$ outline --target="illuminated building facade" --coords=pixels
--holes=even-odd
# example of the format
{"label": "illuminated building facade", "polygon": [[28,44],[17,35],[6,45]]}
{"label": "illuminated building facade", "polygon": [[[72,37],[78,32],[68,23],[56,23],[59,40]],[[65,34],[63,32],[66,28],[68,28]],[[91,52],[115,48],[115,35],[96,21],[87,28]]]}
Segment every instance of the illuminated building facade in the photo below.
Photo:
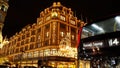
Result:
{"label": "illuminated building facade", "polygon": [[4,21],[6,16],[9,5],[8,6],[8,1],[6,0],[0,0],[0,47],[1,49],[3,45],[2,45],[4,40],[3,39],[2,33],[2,29],[4,25]]}
{"label": "illuminated building facade", "polygon": [[[61,5],[60,2],[56,2],[58,3],[52,3],[54,4],[50,7],[46,9],[40,13],[40,17],[37,18],[37,23],[31,24],[33,25],[28,25],[22,29],[19,33],[17,33],[9,39],[9,44],[3,46],[3,53],[5,56],[5,57],[9,58],[9,61],[13,62],[13,63],[22,65],[23,66],[28,66],[30,65],[37,66],[37,64],[44,65],[44,64],[47,65],[54,67],[60,68],[64,67],[69,68],[76,68],[76,62],[75,62],[77,59],[77,47],[76,49],[77,41],[78,31],[80,24],[84,24],[83,22],[77,19],[77,17],[74,17],[73,13],[70,8],[67,8]],[[41,63],[38,62],[40,61]]]}
{"label": "illuminated building facade", "polygon": [[1,48],[2,48],[5,43],[6,45],[6,42],[8,42],[6,38],[3,38],[2,34],[2,30],[4,25],[4,21],[6,16],[9,5],[8,6],[8,1],[6,0],[0,0],[0,65],[2,63],[4,59],[1,57],[3,56],[2,52],[3,52]]}

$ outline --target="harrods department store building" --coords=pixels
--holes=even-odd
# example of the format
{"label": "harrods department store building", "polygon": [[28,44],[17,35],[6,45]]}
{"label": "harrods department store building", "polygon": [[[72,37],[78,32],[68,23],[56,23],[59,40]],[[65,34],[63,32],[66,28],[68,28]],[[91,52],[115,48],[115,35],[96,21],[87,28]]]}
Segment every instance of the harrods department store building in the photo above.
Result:
{"label": "harrods department store building", "polygon": [[43,11],[40,13],[40,17],[37,18],[37,22],[31,25],[28,25],[24,27],[21,31],[12,36],[9,40],[9,44],[3,46],[2,50],[5,57],[9,59],[9,61],[14,63],[17,64],[26,65],[30,65],[37,66],[38,62],[38,60],[41,60],[43,62],[39,64],[44,64],[49,65],[55,67],[66,67],[75,68],[76,64],[75,62],[77,59],[77,51],[76,47],[77,43],[77,39],[78,31],[80,24],[81,24],[85,23],[77,19],[77,17],[74,17],[73,13],[70,8],[67,8],[63,6],[58,2],[57,3],[53,3],[53,4],[51,7],[47,8]]}

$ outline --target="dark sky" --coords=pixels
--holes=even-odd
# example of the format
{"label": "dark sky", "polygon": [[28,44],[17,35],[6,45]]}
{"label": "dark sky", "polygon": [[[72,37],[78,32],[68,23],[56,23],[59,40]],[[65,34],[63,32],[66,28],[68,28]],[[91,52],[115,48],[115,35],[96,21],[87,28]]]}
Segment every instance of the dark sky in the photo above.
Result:
{"label": "dark sky", "polygon": [[3,32],[3,36],[6,36],[6,34],[8,38],[12,36],[17,32],[19,32],[22,28],[28,24],[36,23],[37,17],[39,17],[39,13],[48,7],[52,6],[53,2],[59,2],[57,1],[61,2],[62,5],[68,7],[66,8],[71,8],[73,12],[75,12],[77,17],[80,19],[81,17],[81,13],[83,16],[84,22],[85,20],[86,16],[89,23],[98,20],[111,16],[118,14],[120,14],[120,2],[118,2],[115,0],[9,0],[9,7],[8,11],[4,24]]}

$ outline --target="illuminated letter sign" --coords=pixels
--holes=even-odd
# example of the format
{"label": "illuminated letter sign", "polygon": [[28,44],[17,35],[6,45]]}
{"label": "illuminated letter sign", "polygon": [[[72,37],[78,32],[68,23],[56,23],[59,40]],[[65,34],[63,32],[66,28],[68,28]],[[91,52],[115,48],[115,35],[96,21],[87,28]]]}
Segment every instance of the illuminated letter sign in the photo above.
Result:
{"label": "illuminated letter sign", "polygon": [[115,46],[119,45],[119,41],[116,37],[115,39],[112,39],[108,40],[109,46]]}
{"label": "illuminated letter sign", "polygon": [[83,47],[92,47],[92,43],[85,43],[84,42]]}
{"label": "illuminated letter sign", "polygon": [[85,43],[84,42],[83,47],[94,47],[92,46],[99,47],[103,47],[104,43],[103,41],[94,41],[96,42]]}
{"label": "illuminated letter sign", "polygon": [[93,42],[93,46],[98,46],[99,47],[103,46],[103,42]]}

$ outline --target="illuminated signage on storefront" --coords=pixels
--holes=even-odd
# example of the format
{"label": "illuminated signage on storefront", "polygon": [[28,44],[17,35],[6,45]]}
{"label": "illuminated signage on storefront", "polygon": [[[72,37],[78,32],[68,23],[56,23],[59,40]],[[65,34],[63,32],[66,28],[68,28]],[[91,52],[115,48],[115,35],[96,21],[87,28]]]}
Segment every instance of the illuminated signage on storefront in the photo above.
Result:
{"label": "illuminated signage on storefront", "polygon": [[83,42],[83,47],[95,47],[93,46],[98,47],[103,47],[103,43],[105,42],[101,41],[94,41],[96,42],[84,43]]}
{"label": "illuminated signage on storefront", "polygon": [[97,41],[85,42],[83,43],[83,47],[87,48],[92,47],[106,47],[110,46],[108,47],[115,46],[119,46],[120,44],[120,38],[112,38],[110,39],[101,40]]}
{"label": "illuminated signage on storefront", "polygon": [[100,42],[93,42],[93,46],[99,46],[99,47],[103,46],[103,42],[102,41]]}
{"label": "illuminated signage on storefront", "polygon": [[117,38],[113,38],[115,39],[110,39],[108,40],[109,46],[116,46],[120,45],[120,40]]}
{"label": "illuminated signage on storefront", "polygon": [[83,43],[83,47],[91,47],[92,45],[92,43]]}

